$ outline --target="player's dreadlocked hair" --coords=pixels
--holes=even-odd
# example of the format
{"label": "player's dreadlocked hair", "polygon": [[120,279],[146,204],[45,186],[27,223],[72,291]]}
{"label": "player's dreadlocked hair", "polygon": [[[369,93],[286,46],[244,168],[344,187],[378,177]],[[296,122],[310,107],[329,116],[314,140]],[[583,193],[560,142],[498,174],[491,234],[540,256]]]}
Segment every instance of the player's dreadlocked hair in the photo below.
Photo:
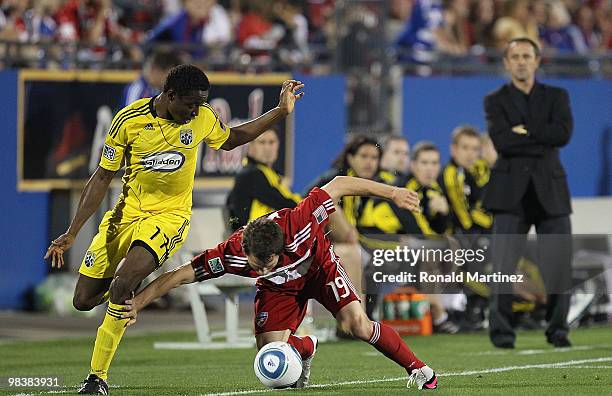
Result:
{"label": "player's dreadlocked hair", "polygon": [[171,89],[175,91],[179,96],[183,96],[195,91],[208,91],[210,87],[209,81],[205,73],[196,66],[189,64],[182,64],[171,69],[166,78],[163,90],[165,92]]}
{"label": "player's dreadlocked hair", "polygon": [[242,247],[246,255],[252,255],[264,263],[268,262],[272,255],[280,255],[284,248],[284,235],[279,225],[266,217],[261,217],[248,223],[243,232],[242,239]]}

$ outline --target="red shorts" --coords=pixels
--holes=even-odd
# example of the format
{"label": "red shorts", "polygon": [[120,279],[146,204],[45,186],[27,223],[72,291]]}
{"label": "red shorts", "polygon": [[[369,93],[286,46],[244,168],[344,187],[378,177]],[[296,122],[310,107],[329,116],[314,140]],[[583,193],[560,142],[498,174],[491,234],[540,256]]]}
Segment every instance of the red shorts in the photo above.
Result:
{"label": "red shorts", "polygon": [[263,286],[259,286],[255,298],[255,335],[267,332],[289,330],[293,334],[302,322],[306,313],[308,300],[313,298],[320,303],[335,317],[341,308],[353,301],[360,301],[357,292],[341,264],[337,264],[329,260],[314,273],[306,280],[302,289],[298,291],[292,290],[285,290]]}

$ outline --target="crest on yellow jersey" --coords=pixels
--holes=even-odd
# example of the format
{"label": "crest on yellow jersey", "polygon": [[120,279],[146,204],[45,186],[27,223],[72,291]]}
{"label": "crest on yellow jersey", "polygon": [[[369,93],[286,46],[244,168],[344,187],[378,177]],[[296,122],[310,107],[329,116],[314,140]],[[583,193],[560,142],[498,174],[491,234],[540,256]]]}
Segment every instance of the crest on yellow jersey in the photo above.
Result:
{"label": "crest on yellow jersey", "polygon": [[192,129],[181,129],[180,132],[180,141],[185,145],[190,145],[193,141],[193,134]]}

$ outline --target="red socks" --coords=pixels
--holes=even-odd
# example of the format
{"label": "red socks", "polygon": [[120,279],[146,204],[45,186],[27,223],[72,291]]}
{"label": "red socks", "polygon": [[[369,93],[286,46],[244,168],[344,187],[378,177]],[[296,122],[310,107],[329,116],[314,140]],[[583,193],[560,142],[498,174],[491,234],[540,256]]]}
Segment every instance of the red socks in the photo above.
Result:
{"label": "red socks", "polygon": [[373,334],[368,342],[373,345],[376,349],[382,353],[388,358],[405,368],[410,375],[412,370],[426,366],[423,362],[418,359],[404,342],[396,331],[389,326],[378,322],[373,322]]}
{"label": "red socks", "polygon": [[301,355],[302,359],[306,359],[311,356],[314,352],[315,346],[313,340],[309,337],[299,337],[294,335],[290,335],[287,342],[295,348]]}

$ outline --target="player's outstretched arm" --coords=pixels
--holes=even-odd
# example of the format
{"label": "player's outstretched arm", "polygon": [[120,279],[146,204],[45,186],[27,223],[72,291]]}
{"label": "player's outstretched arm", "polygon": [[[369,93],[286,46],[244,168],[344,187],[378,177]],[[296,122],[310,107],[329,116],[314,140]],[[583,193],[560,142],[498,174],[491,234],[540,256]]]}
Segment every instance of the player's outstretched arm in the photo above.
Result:
{"label": "player's outstretched arm", "polygon": [[51,242],[44,258],[47,259],[51,258],[52,267],[60,268],[64,265],[63,253],[69,249],[82,226],[97,209],[105,195],[109,185],[116,172],[107,170],[99,166],[88,181],[81,195],[78,207],[75,215],[67,231]]}
{"label": "player's outstretched arm", "polygon": [[297,92],[305,86],[300,81],[292,80],[285,80],[282,85],[278,106],[255,119],[231,128],[229,137],[221,147],[224,150],[231,150],[236,147],[243,145],[253,140],[289,114],[294,111],[295,102],[303,96],[304,92]]}
{"label": "player's outstretched arm", "polygon": [[416,192],[403,188],[391,186],[384,184],[361,178],[346,176],[336,176],[334,179],[322,187],[331,197],[336,204],[343,196],[373,196],[393,201],[397,205],[402,208],[413,211],[419,211],[419,200]]}
{"label": "player's outstretched arm", "polygon": [[156,299],[166,294],[171,290],[182,285],[192,283],[196,281],[195,274],[191,263],[186,263],[179,267],[165,273],[158,277],[132,299],[125,302],[124,310],[127,311],[121,316],[124,318],[131,318],[127,325],[136,323],[137,314],[140,310]]}

